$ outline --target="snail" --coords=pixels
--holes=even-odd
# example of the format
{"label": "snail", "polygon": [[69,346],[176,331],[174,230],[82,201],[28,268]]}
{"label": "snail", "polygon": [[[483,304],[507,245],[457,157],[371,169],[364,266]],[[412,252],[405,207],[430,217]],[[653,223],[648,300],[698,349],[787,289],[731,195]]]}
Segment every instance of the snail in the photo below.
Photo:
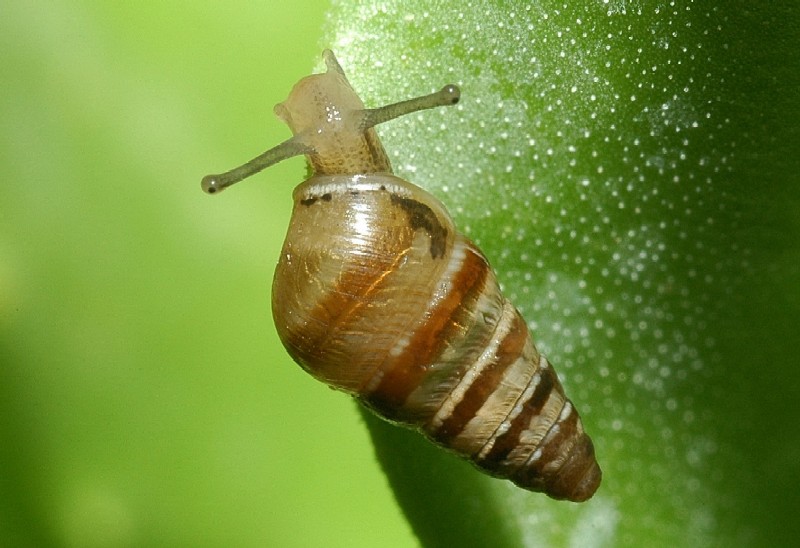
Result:
{"label": "snail", "polygon": [[589,499],[600,485],[601,474],[592,443],[548,360],[537,351],[522,316],[501,293],[496,277],[482,252],[457,230],[445,207],[428,192],[396,176],[373,126],[413,112],[458,103],[460,88],[449,84],[436,93],[374,109],[365,109],[331,50],[322,53],[328,71],[300,79],[286,101],[275,106],[275,114],[290,126],[293,137],[228,173],[204,176],[201,187],[213,194],[284,159],[305,154],[313,174],[293,190],[293,212],[272,285],[272,309],[277,332],[290,356],[315,378],[351,395],[386,420],[417,430],[432,441],[464,457],[490,476],[508,479],[522,488],[577,502]]}

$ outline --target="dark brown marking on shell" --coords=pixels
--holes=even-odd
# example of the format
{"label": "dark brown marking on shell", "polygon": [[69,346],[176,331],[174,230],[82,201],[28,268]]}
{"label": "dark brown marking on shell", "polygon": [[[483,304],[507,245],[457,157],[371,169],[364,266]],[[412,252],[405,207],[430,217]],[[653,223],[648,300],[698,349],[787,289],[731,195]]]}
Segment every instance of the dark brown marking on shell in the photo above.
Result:
{"label": "dark brown marking on shell", "polygon": [[556,422],[547,434],[538,448],[541,453],[535,461],[529,461],[510,477],[513,482],[525,488],[544,491],[550,496],[557,499],[566,499],[578,502],[588,499],[598,487],[601,479],[601,472],[594,457],[594,449],[590,438],[584,433],[579,433],[579,416],[573,407],[571,414],[565,420]]}
{"label": "dark brown marking on shell", "polygon": [[536,486],[549,492],[551,483],[555,473],[558,469],[554,463],[561,457],[562,453],[571,447],[563,447],[564,442],[571,441],[577,434],[577,423],[578,415],[573,411],[566,421],[556,421],[544,437],[534,453],[539,452],[538,457],[534,461],[532,457],[510,477],[513,481]]}
{"label": "dark brown marking on shell", "polygon": [[[319,196],[311,196],[307,198],[300,200],[301,205],[310,206],[314,204],[319,200],[327,202],[331,201],[333,197],[331,193],[326,193]],[[354,195],[358,194],[358,191],[352,191],[351,189],[350,194]]]}
{"label": "dark brown marking on shell", "polygon": [[454,408],[450,416],[445,419],[437,431],[432,434],[432,438],[441,443],[446,444],[464,430],[468,422],[473,419],[489,397],[495,392],[504,375],[506,369],[518,359],[522,352],[528,337],[528,332],[524,321],[519,314],[515,314],[511,328],[499,345],[491,363],[485,367],[465,392],[462,398]]}
{"label": "dark brown marking on shell", "polygon": [[491,467],[504,461],[514,448],[518,446],[522,432],[527,429],[533,417],[540,414],[552,391],[562,389],[554,371],[550,366],[546,368],[540,368],[540,378],[529,400],[525,403],[522,411],[513,420],[508,430],[499,436],[486,456],[482,459],[481,466]]}
{"label": "dark brown marking on shell", "polygon": [[413,199],[400,196],[396,194],[391,194],[391,203],[403,209],[408,216],[411,227],[415,230],[422,229],[427,232],[431,240],[430,247],[431,256],[435,259],[444,257],[447,238],[447,229],[440,223],[438,218],[430,207],[423,203]]}
{"label": "dark brown marking on shell", "polygon": [[408,397],[421,383],[428,372],[427,366],[433,363],[452,336],[452,332],[458,329],[463,322],[464,317],[471,314],[472,309],[484,288],[490,269],[482,256],[467,248],[464,260],[451,285],[452,289],[426,319],[425,323],[415,333],[403,352],[387,365],[384,375],[377,387],[370,393],[361,397],[363,402],[391,420],[400,420],[403,412],[402,406]]}

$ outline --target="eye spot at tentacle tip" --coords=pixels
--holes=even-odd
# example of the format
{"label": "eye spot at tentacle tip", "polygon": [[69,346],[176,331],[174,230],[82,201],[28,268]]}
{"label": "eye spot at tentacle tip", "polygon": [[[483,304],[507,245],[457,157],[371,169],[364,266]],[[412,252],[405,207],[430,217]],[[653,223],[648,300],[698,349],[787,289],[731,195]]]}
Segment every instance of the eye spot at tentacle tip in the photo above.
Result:
{"label": "eye spot at tentacle tip", "polygon": [[203,191],[209,194],[214,194],[221,190],[217,177],[213,175],[208,175],[203,177],[201,181],[201,187]]}
{"label": "eye spot at tentacle tip", "polygon": [[459,87],[453,84],[451,84],[442,88],[442,94],[450,104],[456,104],[459,102],[461,94]]}

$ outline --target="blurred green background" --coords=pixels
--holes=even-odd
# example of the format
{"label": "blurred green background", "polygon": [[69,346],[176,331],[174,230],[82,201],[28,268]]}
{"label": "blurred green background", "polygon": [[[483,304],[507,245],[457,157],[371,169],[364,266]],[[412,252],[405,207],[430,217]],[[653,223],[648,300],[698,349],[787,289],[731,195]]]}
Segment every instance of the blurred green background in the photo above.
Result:
{"label": "blurred green background", "polygon": [[206,173],[225,169],[288,137],[288,130],[273,117],[272,108],[320,57],[319,37],[327,2],[253,3],[166,2],[142,4],[88,2],[6,3],[0,22],[3,192],[0,211],[0,546],[371,546],[390,538],[412,546],[410,533],[375,462],[366,433],[352,403],[309,378],[287,358],[274,332],[269,306],[271,277],[291,211],[291,189],[303,178],[302,158],[274,168],[270,184],[243,184],[236,200],[215,200],[200,191],[199,180]]}
{"label": "blurred green background", "polygon": [[0,546],[414,546],[416,542],[374,457],[372,444],[352,401],[316,382],[291,363],[276,338],[269,309],[270,281],[291,210],[291,189],[302,179],[303,161],[295,158],[217,198],[199,190],[200,176],[235,166],[289,136],[271,109],[316,64],[323,45],[333,46],[355,86],[370,105],[424,93],[452,79],[465,89],[460,107],[391,124],[381,131],[397,171],[441,196],[465,231],[478,240],[558,370],[597,445],[605,477],[597,497],[582,506],[555,502],[484,477],[404,432],[369,422],[383,464],[416,531],[432,545],[448,545],[452,527],[511,546],[774,545],[795,539],[800,463],[798,327],[800,304],[800,170],[796,10],[789,1],[754,7],[743,1],[699,9],[692,1],[651,5],[625,1],[461,4],[431,8],[424,3],[347,1],[280,4],[168,2],[141,7],[95,2],[11,3],[0,18],[3,191],[0,206]]}

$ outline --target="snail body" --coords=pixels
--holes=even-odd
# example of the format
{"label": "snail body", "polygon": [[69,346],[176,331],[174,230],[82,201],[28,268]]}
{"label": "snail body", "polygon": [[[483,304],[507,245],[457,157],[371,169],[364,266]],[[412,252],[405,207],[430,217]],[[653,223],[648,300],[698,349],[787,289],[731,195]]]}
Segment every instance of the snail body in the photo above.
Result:
{"label": "snail body", "polygon": [[391,173],[391,166],[372,126],[409,112],[457,103],[460,91],[449,85],[438,93],[373,110],[365,109],[332,53],[326,49],[327,72],[301,79],[285,102],[276,107],[276,113],[288,123],[295,136],[240,168],[203,179],[203,188],[212,193],[289,156],[306,154],[314,174],[293,190],[294,209],[273,282],[272,309],[278,335],[292,358],[314,377],[349,394],[387,420],[416,429],[435,443],[463,456],[490,475],[509,479],[522,488],[545,493],[554,498],[581,501],[592,497],[602,479],[592,443],[550,364],[536,349],[522,316],[502,294],[495,276],[482,252],[457,230],[445,207],[431,194]]}

